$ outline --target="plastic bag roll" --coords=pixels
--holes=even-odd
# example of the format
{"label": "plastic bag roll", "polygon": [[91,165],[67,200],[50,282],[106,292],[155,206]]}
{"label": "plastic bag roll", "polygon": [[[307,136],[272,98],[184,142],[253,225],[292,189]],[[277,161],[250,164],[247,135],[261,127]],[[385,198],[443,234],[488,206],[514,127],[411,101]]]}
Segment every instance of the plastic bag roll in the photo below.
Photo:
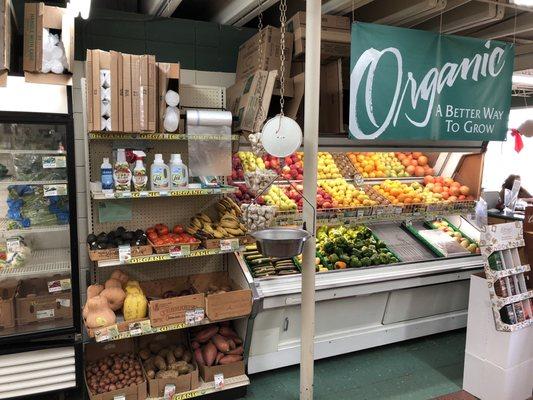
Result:
{"label": "plastic bag roll", "polygon": [[100,107],[101,113],[100,113],[102,117],[106,117],[106,118],[110,117],[111,111],[111,107],[110,103],[106,101],[102,101]]}
{"label": "plastic bag roll", "polygon": [[177,107],[179,103],[180,98],[178,93],[172,90],[168,90],[166,94],[165,95],[165,101],[167,105],[173,107]]}
{"label": "plastic bag roll", "polygon": [[111,83],[110,70],[107,70],[103,69],[101,70],[100,71],[100,82],[101,86],[105,88],[109,88]]}
{"label": "plastic bag roll", "polygon": [[187,125],[192,126],[223,126],[232,127],[232,116],[231,112],[227,111],[211,110],[187,110],[186,117]]}
{"label": "plastic bag roll", "polygon": [[167,107],[164,118],[164,128],[166,132],[174,132],[178,129],[179,123],[179,113],[171,109],[174,107]]}

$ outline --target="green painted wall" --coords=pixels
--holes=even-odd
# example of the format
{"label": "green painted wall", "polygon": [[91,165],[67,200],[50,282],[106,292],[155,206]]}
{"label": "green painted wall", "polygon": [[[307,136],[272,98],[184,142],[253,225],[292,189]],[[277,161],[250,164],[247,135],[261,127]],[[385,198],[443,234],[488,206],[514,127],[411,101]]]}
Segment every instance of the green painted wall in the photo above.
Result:
{"label": "green painted wall", "polygon": [[78,18],[76,22],[76,60],[85,60],[86,49],[114,50],[134,54],[154,54],[159,62],[181,62],[181,68],[211,71],[228,72],[235,72],[238,52],[238,47],[245,41],[256,33],[256,29],[244,28],[237,28],[214,23],[172,18],[157,18],[140,14],[98,9],[93,9],[91,13],[90,19],[85,21]]}

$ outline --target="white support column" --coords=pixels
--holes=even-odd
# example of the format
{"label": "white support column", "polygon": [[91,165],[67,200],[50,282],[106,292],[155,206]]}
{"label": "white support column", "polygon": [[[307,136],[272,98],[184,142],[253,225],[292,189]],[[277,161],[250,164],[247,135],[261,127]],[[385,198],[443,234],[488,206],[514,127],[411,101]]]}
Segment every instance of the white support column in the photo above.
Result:
{"label": "white support column", "polygon": [[[319,110],[320,68],[321,14],[321,0],[307,0],[306,13],[305,86],[304,91],[305,95],[304,110],[305,114],[304,127],[304,196],[311,204],[303,203],[303,220],[308,230],[314,229],[316,220],[316,194]],[[302,294],[301,313],[302,317],[301,336],[300,391],[300,399],[305,400],[313,399],[314,349],[315,317],[315,272],[316,232],[311,232],[313,236],[306,243],[303,255],[302,282]]]}

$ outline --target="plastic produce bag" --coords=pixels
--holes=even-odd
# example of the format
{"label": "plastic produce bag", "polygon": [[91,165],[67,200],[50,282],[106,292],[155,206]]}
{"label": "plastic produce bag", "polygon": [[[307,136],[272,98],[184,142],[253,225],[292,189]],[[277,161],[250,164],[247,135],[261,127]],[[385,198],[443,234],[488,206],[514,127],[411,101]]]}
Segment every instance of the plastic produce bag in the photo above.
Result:
{"label": "plastic produce bag", "polygon": [[[200,176],[227,176],[231,175],[231,150],[232,144],[231,140],[232,116],[230,112],[214,110],[187,110],[187,133],[189,137],[188,144],[188,158],[189,176],[197,177]],[[213,140],[213,136],[218,136],[217,140]]]}
{"label": "plastic produce bag", "polygon": [[15,179],[24,181],[47,180],[67,180],[66,160],[64,155],[54,155],[54,156],[30,154],[14,154],[13,157],[14,173]]}

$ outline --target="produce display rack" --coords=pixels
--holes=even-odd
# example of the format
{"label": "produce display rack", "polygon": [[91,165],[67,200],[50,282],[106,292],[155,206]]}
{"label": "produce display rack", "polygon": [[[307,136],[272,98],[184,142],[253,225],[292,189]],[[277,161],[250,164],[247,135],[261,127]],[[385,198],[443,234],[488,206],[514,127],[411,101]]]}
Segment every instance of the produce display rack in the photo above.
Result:
{"label": "produce display rack", "polygon": [[[222,197],[235,192],[237,188],[224,186],[219,188],[193,188],[163,192],[146,191],[106,195],[102,193],[87,191],[88,225],[89,233],[108,232],[122,225],[126,230],[146,229],[158,223],[163,223],[172,226],[179,223],[185,226],[189,224],[189,219],[197,213],[215,214],[214,206]],[[189,250],[181,254],[153,254],[145,256],[133,257],[125,262],[117,260],[91,262],[86,284],[104,282],[115,268],[119,267],[133,279],[140,281],[147,281],[214,272],[228,272],[231,278],[248,287],[248,281],[240,271],[228,268],[228,259],[234,251],[244,250],[244,246],[228,249],[222,246],[214,248]],[[186,164],[188,159],[188,142],[192,140],[228,140],[227,136],[154,133],[86,132],[84,141],[87,164],[86,173],[86,187],[91,188],[91,182],[99,180],[100,166],[103,157],[113,158],[113,150],[119,148],[136,148],[144,150],[147,154],[145,164],[148,171],[155,153],[161,153],[166,161],[172,153],[180,153]],[[132,326],[125,322],[118,322],[114,325],[97,330],[88,331],[89,341],[108,342],[165,332],[174,331],[213,323],[206,317],[201,321],[191,324],[181,323],[152,327],[148,318]],[[224,391],[230,396],[233,392],[244,393],[250,381],[246,375],[225,378],[224,386],[215,388],[214,382],[200,382],[200,388],[174,395],[173,400],[198,397]],[[188,87],[180,94],[182,106],[198,103],[203,98],[208,99],[204,107],[222,108],[225,103],[225,90],[211,87],[199,87],[194,86]],[[119,203],[131,208],[131,220],[111,222],[101,222],[100,217],[100,207],[108,202]],[[86,126],[86,94],[82,95],[84,104],[83,108],[84,126]],[[82,93],[86,93],[84,80],[82,78]],[[232,135],[231,140],[237,140],[240,136]],[[245,344],[248,338],[246,334],[242,334]],[[239,323],[239,326],[246,328],[246,323]],[[238,320],[244,317],[231,318]],[[232,276],[235,272],[240,276]]]}
{"label": "produce display rack", "polygon": [[44,274],[56,274],[65,273],[69,271],[71,267],[70,260],[70,253],[68,249],[46,249],[44,250],[36,250],[32,252],[31,259],[27,264],[21,267],[5,267],[0,270],[0,279],[22,277],[42,276]]}

